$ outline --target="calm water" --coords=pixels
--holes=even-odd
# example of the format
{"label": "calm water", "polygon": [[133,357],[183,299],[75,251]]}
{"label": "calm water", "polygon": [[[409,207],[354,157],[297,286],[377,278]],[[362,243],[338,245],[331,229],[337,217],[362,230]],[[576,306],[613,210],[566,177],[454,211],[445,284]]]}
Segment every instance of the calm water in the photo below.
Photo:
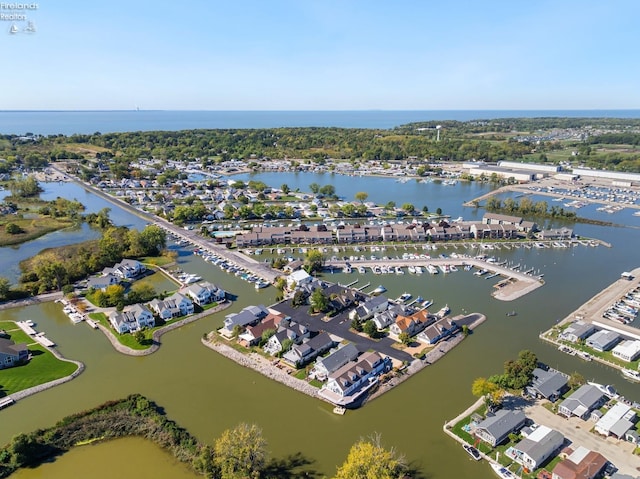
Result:
{"label": "calm water", "polygon": [[[386,445],[393,446],[431,478],[470,477],[489,479],[494,475],[486,465],[472,462],[460,447],[441,432],[443,423],[472,403],[471,384],[476,377],[501,372],[503,363],[524,348],[532,349],[543,361],[567,372],[579,371],[587,378],[614,385],[626,396],[640,400],[639,389],[608,368],[564,355],[537,338],[539,334],[619,277],[620,272],[638,266],[640,258],[637,249],[640,234],[638,228],[606,228],[590,225],[575,225],[576,233],[611,241],[613,248],[580,247],[553,250],[519,249],[494,251],[495,257],[541,270],[547,285],[512,303],[499,302],[489,297],[495,280],[484,280],[462,271],[448,275],[396,276],[326,274],[328,280],[382,283],[388,288],[390,298],[406,291],[434,300],[436,309],[448,303],[454,314],[476,311],[486,314],[489,320],[449,355],[392,391],[361,409],[339,416],[332,414],[330,406],[279,385],[212,352],[199,343],[203,334],[222,324],[223,315],[249,304],[272,304],[275,293],[272,287],[256,292],[250,285],[185,252],[179,257],[180,267],[221,285],[240,298],[227,312],[204,319],[164,336],[162,348],[150,357],[132,358],[115,353],[105,337],[83,324],[72,325],[57,304],[51,303],[0,313],[0,320],[30,318],[57,343],[62,354],[86,362],[87,370],[76,380],[27,399],[0,412],[0,442],[6,442],[16,433],[50,425],[65,415],[135,392],[147,395],[164,407],[171,418],[209,444],[225,429],[243,421],[260,424],[275,458],[300,452],[312,462],[311,469],[330,476],[358,438],[380,432]],[[343,191],[354,178],[326,175],[323,182],[306,175],[275,176],[274,186],[287,182],[293,189],[297,177],[303,190],[304,182],[327,183],[333,177],[338,194],[347,195],[349,191],[368,191],[374,202],[405,201],[406,188],[424,188],[410,193],[421,197],[411,201],[417,204],[427,203],[432,210],[439,206],[447,213],[469,217],[474,210],[460,207],[462,200],[469,199],[483,189],[476,185],[443,186],[431,184],[380,182],[378,178],[358,178],[358,185]],[[81,448],[55,462],[84,470],[93,460],[114,458],[111,443],[93,448]],[[142,461],[123,472],[116,466],[102,466],[120,477],[144,477],[148,464],[156,461],[157,452],[140,451]],[[68,469],[45,466],[21,472],[19,478],[69,478]],[[156,470],[158,479],[176,477],[171,471]],[[123,221],[133,224],[137,220],[123,212]],[[405,252],[401,249],[382,253],[391,256]],[[508,318],[504,313],[516,309],[518,316]]]}
{"label": "calm water", "polygon": [[411,111],[369,110],[365,111],[0,111],[0,134],[24,134],[29,133],[46,135],[61,134],[67,135],[135,131],[235,128],[317,127],[379,128],[386,129],[413,122],[443,120],[454,120],[463,121],[479,119],[526,117],[599,117],[640,118],[640,110],[445,110]]}

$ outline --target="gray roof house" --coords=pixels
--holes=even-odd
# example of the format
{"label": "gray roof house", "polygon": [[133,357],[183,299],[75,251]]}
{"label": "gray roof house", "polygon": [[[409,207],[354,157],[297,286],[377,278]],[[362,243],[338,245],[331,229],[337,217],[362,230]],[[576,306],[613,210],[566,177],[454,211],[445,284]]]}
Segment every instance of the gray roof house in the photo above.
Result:
{"label": "gray roof house", "polygon": [[89,289],[93,288],[105,291],[108,286],[119,284],[120,280],[118,277],[113,274],[108,273],[108,274],[101,276],[88,278],[87,285]]}
{"label": "gray roof house", "polygon": [[289,351],[283,355],[283,359],[296,367],[298,367],[313,360],[317,356],[330,349],[335,343],[328,333],[322,332],[305,342],[298,345],[293,345]]}
{"label": "gray roof house", "polygon": [[562,339],[573,342],[576,342],[581,339],[585,339],[589,336],[595,332],[596,328],[591,323],[587,323],[583,321],[579,320],[573,323],[566,328],[560,335],[560,339]]}
{"label": "gray roof house", "polygon": [[560,432],[541,425],[528,436],[517,443],[507,454],[514,460],[528,469],[532,471],[538,468],[564,444],[564,437]]}
{"label": "gray roof house", "polygon": [[225,316],[224,322],[223,333],[225,332],[232,333],[235,326],[243,328],[249,325],[257,324],[262,319],[267,316],[268,312],[266,308],[262,305],[258,306],[247,306],[237,313],[232,313]]}
{"label": "gray roof house", "polygon": [[368,299],[357,308],[356,309],[356,314],[360,320],[364,320],[370,318],[376,313],[381,312],[386,310],[388,306],[388,299],[382,295],[378,295],[380,296],[375,296]]}
{"label": "gray roof house", "polygon": [[27,345],[23,343],[19,344],[15,344],[12,340],[5,338],[0,338],[0,369],[8,368],[28,359],[29,354],[28,352]]}
{"label": "gray roof house", "polygon": [[597,351],[603,352],[612,349],[616,344],[622,340],[622,337],[617,333],[613,331],[607,330],[600,330],[589,336],[586,340],[586,345]]}
{"label": "gray roof house", "polygon": [[533,372],[533,379],[531,384],[526,389],[528,393],[534,396],[544,398],[554,402],[568,389],[568,378],[563,374],[559,372],[551,370],[546,370],[539,368],[535,368]]}
{"label": "gray roof house", "polygon": [[353,343],[349,343],[341,347],[340,347],[328,355],[317,359],[313,368],[310,373],[311,376],[321,380],[325,379],[332,373],[349,362],[354,360],[358,357],[359,352]]}
{"label": "gray roof house", "polygon": [[488,414],[486,418],[476,426],[475,435],[482,440],[494,447],[502,442],[507,438],[509,434],[520,429],[524,425],[526,418],[523,411],[514,411],[502,409],[493,414]]}
{"label": "gray roof house", "polygon": [[590,384],[586,384],[582,386],[570,396],[561,403],[558,408],[558,414],[568,417],[575,416],[579,417],[583,419],[589,415],[592,410],[600,407],[606,401],[606,396],[596,387]]}

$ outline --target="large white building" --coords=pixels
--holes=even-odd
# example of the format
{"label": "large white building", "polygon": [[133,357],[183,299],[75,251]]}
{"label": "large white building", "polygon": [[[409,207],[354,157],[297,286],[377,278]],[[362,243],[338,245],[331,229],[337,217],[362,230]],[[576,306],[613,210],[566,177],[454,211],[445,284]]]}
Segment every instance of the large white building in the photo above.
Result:
{"label": "large white building", "polygon": [[529,163],[509,161],[498,161],[498,166],[502,168],[514,169],[519,170],[540,172],[547,173],[556,173],[562,170],[561,166],[557,165],[551,165],[535,163]]}
{"label": "large white building", "polygon": [[504,179],[513,178],[519,182],[526,182],[534,180],[537,174],[531,171],[509,169],[496,166],[482,165],[469,168],[469,173],[475,177],[483,175],[490,177],[494,173],[500,178],[506,178]]}
{"label": "large white building", "polygon": [[632,173],[618,172],[602,170],[583,168],[573,168],[573,174],[578,175],[582,177],[592,177],[609,179],[614,180],[623,180],[634,182],[640,182],[640,174],[636,173]]}

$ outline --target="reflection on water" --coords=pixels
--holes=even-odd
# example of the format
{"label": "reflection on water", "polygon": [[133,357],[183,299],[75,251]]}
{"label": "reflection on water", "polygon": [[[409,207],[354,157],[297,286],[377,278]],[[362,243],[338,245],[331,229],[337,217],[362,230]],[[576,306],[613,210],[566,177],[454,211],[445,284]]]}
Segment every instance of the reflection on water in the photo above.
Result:
{"label": "reflection on water", "polygon": [[46,464],[34,469],[23,469],[10,476],[13,479],[63,479],[85,477],[93,479],[137,479],[142,477],[188,479],[202,477],[191,472],[187,466],[175,460],[173,456],[149,441],[135,437],[130,437],[78,447]]}

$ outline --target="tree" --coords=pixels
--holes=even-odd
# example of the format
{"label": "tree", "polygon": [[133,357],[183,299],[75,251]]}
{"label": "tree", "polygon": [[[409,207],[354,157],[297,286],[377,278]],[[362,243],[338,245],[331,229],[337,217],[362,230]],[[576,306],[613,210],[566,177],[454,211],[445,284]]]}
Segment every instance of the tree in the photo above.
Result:
{"label": "tree", "polygon": [[483,377],[480,377],[475,380],[472,385],[472,394],[477,397],[483,397],[486,405],[491,409],[501,404],[504,391],[495,383]]}
{"label": "tree", "polygon": [[219,467],[222,479],[235,479],[258,478],[267,461],[267,443],[262,434],[261,430],[255,425],[242,423],[232,429],[225,430],[215,442],[214,448],[216,465]]}
{"label": "tree", "polygon": [[585,379],[583,375],[577,372],[575,372],[570,375],[568,382],[568,386],[572,389],[576,388],[586,383]]}
{"label": "tree", "polygon": [[143,331],[140,329],[139,329],[135,332],[134,337],[134,338],[138,344],[142,344],[143,343],[145,339],[145,335]]}
{"label": "tree", "polygon": [[368,320],[364,323],[363,328],[363,332],[367,334],[368,336],[372,338],[376,338],[378,333],[377,328],[375,324],[372,320]]}
{"label": "tree", "polygon": [[321,251],[317,249],[309,249],[306,254],[304,262],[305,264],[305,269],[309,275],[314,272],[318,272],[322,270],[325,259]]}
{"label": "tree", "polygon": [[324,292],[321,288],[316,288],[313,292],[310,299],[310,303],[312,308],[315,312],[326,312],[329,308],[329,300]]}
{"label": "tree", "polygon": [[335,195],[335,187],[332,185],[325,185],[320,188],[319,192],[323,195],[329,197],[334,197]]}
{"label": "tree", "polygon": [[402,206],[402,210],[406,212],[408,214],[412,214],[415,209],[414,205],[411,203],[404,203]]}
{"label": "tree", "polygon": [[301,306],[305,304],[306,304],[307,296],[305,292],[300,290],[299,290],[294,293],[294,295],[292,301],[292,306],[295,307]]}
{"label": "tree", "polygon": [[398,335],[398,339],[400,340],[402,344],[407,345],[409,345],[410,344],[412,340],[410,335],[406,332],[403,332]]}
{"label": "tree", "polygon": [[351,447],[346,461],[339,467],[334,479],[397,479],[402,473],[406,471],[406,465],[403,457],[398,455],[394,449],[385,449],[381,444],[381,439],[379,435],[376,435],[367,440],[361,439]]}
{"label": "tree", "polygon": [[0,299],[6,299],[8,294],[10,290],[10,283],[8,279],[4,277],[0,277]]}
{"label": "tree", "polygon": [[282,184],[280,190],[281,188],[282,193],[286,195],[290,192],[290,187],[286,184]]}
{"label": "tree", "polygon": [[320,185],[314,182],[309,185],[309,189],[310,189],[312,193],[317,194],[320,190]]}
{"label": "tree", "polygon": [[354,197],[362,203],[363,203],[367,200],[368,196],[368,193],[362,191],[360,192],[355,193]]}
{"label": "tree", "polygon": [[443,213],[441,208],[437,208],[436,211],[436,215],[442,215],[442,213]]}
{"label": "tree", "polygon": [[19,234],[23,232],[22,228],[18,225],[14,223],[11,222],[6,224],[5,229],[6,233],[11,235],[15,234]]}

